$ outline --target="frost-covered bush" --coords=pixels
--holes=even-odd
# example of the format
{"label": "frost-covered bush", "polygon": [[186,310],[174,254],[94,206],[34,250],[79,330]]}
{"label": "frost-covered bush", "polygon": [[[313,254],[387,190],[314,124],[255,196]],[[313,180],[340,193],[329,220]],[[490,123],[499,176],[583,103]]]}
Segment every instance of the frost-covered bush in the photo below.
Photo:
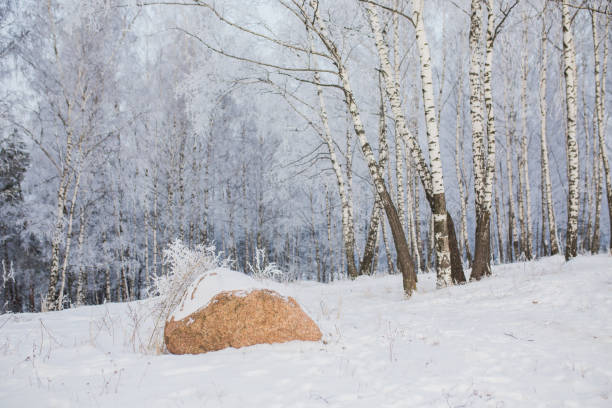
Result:
{"label": "frost-covered bush", "polygon": [[192,249],[188,248],[177,239],[163,253],[163,260],[167,267],[167,273],[159,276],[153,277],[152,284],[149,290],[149,296],[153,297],[152,301],[154,317],[154,325],[148,345],[149,351],[160,353],[163,349],[163,331],[165,323],[171,313],[175,310],[189,286],[197,277],[206,271],[221,267],[231,268],[233,261],[225,257],[223,253],[217,253],[214,245],[210,246],[199,245]]}
{"label": "frost-covered bush", "polygon": [[279,266],[274,262],[268,262],[265,248],[256,248],[255,255],[254,264],[249,263],[247,264],[252,277],[259,280],[263,280],[266,279],[284,283],[295,280],[295,276],[281,270]]}

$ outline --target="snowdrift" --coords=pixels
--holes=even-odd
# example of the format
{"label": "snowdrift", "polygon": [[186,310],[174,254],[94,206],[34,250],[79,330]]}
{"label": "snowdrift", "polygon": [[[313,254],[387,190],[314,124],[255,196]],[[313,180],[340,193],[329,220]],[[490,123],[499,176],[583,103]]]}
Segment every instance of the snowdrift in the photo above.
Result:
{"label": "snowdrift", "polygon": [[605,256],[580,257],[566,264],[561,257],[494,267],[491,279],[436,291],[434,275],[420,274],[418,291],[409,301],[403,298],[400,276],[367,277],[354,282],[342,281],[327,285],[305,282],[283,285],[283,294],[294,297],[321,327],[324,342],[296,342],[231,349],[199,355],[147,355],[139,351],[151,328],[147,302],[84,307],[60,312],[0,316],[0,407],[169,407],[433,407],[611,407],[612,396],[612,258]]}

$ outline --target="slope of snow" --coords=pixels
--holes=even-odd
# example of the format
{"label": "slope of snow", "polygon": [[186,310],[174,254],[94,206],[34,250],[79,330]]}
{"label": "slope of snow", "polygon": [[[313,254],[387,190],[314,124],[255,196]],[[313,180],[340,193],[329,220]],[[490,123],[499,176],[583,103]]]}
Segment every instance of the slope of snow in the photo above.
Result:
{"label": "slope of snow", "polygon": [[403,300],[400,276],[368,277],[326,285],[305,282],[283,286],[283,294],[293,296],[320,326],[325,338],[322,342],[296,342],[231,349],[200,355],[146,355],[139,352],[150,324],[147,302],[104,305],[50,313],[0,316],[0,407],[368,407],[611,407],[612,399],[612,258],[607,256],[581,257],[567,264],[560,256],[535,262],[495,267],[494,276],[477,283],[435,291],[435,276],[419,275],[419,292],[409,300]]}
{"label": "slope of snow", "polygon": [[270,289],[275,290],[278,285],[273,282],[264,282],[256,280],[246,274],[230,270],[226,268],[216,268],[202,274],[190,285],[177,308],[168,319],[180,320],[206,306],[214,296],[223,291],[238,291],[237,293],[246,295],[253,290],[260,289]]}

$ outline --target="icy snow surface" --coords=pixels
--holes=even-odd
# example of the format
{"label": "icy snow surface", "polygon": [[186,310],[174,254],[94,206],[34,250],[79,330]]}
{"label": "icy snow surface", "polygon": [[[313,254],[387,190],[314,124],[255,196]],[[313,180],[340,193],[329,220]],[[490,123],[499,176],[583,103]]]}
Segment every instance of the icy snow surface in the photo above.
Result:
{"label": "icy snow surface", "polygon": [[267,289],[278,290],[278,285],[273,282],[264,282],[256,280],[245,274],[224,268],[218,268],[206,272],[201,275],[190,285],[176,310],[171,314],[170,319],[181,320],[193,313],[206,306],[214,296],[223,291],[237,291],[236,295],[245,295],[256,289]]}
{"label": "icy snow surface", "polygon": [[60,312],[0,316],[0,407],[333,407],[612,407],[612,258],[606,256],[582,257],[566,264],[560,256],[535,262],[494,267],[494,276],[480,282],[436,291],[433,275],[419,275],[419,292],[409,300],[403,300],[400,276],[369,277],[327,285],[305,282],[282,286],[282,293],[295,298],[321,327],[325,337],[323,342],[296,342],[231,349],[200,355],[148,355],[138,352],[151,322],[146,302],[85,307]]}

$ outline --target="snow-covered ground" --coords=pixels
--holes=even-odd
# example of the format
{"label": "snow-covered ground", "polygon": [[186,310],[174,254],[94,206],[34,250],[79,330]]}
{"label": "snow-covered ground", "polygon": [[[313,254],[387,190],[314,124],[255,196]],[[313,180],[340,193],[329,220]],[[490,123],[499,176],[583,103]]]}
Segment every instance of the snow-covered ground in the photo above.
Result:
{"label": "snow-covered ground", "polygon": [[200,355],[149,355],[138,352],[149,323],[146,303],[112,304],[49,313],[0,316],[0,407],[351,407],[612,407],[612,258],[606,256],[582,257],[566,264],[560,256],[529,263],[496,267],[492,278],[458,287],[434,291],[434,276],[420,274],[419,291],[411,300],[403,300],[400,276],[368,277],[326,285],[305,282],[285,286],[284,294],[294,296],[321,327],[325,341],[315,343],[297,342],[232,349]]}

